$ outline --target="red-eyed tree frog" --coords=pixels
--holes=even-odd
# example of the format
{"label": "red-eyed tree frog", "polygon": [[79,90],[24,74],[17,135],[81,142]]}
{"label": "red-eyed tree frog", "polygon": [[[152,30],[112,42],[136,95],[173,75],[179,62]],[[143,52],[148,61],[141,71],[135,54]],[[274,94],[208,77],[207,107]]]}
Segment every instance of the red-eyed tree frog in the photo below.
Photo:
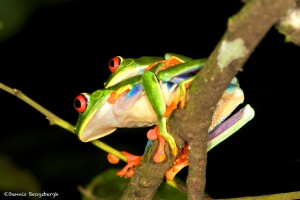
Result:
{"label": "red-eyed tree frog", "polygon": [[[169,117],[174,109],[183,108],[186,103],[185,95],[187,90],[195,75],[205,63],[205,59],[192,59],[181,55],[168,53],[163,57],[154,57],[146,56],[138,58],[123,58],[119,56],[112,59],[109,63],[109,68],[112,73],[109,78],[104,84],[104,88],[96,91],[91,94],[83,93],[77,96],[74,102],[74,106],[79,113],[78,121],[75,127],[75,132],[81,141],[87,142],[101,138],[113,132],[118,128],[127,127],[142,127],[156,125],[156,127],[148,132],[149,138],[153,132],[158,136],[159,142],[159,146],[154,158],[155,163],[163,161],[165,157],[164,148],[164,140],[166,140],[170,146],[174,156],[178,156],[178,148],[171,134],[167,131],[166,124]],[[210,134],[210,141],[208,145],[209,150],[224,140],[253,118],[254,114],[254,110],[248,105],[234,115],[230,118],[224,121],[244,99],[244,94],[240,87],[236,78],[234,78],[226,89],[215,110],[209,130]],[[176,162],[177,162],[169,172],[168,179],[172,179],[181,168],[187,165],[187,157],[181,153]],[[128,171],[128,166],[119,174],[123,177]]]}

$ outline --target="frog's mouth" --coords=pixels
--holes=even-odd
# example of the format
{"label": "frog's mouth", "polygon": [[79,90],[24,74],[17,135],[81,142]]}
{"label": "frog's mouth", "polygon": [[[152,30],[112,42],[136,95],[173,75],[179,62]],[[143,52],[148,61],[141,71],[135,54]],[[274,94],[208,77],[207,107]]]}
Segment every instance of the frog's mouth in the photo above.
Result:
{"label": "frog's mouth", "polygon": [[88,129],[86,129],[82,132],[83,133],[79,135],[79,139],[83,142],[89,142],[103,137],[107,135],[108,135],[116,130],[116,128],[110,129],[106,129],[105,131],[102,127],[96,128],[94,127],[92,130]]}
{"label": "frog's mouth", "polygon": [[79,129],[78,136],[81,141],[86,142],[87,142],[101,138],[115,131],[117,128],[116,120],[114,115],[111,111],[111,105],[107,103],[105,103],[99,110],[92,115],[88,121],[83,124]]}

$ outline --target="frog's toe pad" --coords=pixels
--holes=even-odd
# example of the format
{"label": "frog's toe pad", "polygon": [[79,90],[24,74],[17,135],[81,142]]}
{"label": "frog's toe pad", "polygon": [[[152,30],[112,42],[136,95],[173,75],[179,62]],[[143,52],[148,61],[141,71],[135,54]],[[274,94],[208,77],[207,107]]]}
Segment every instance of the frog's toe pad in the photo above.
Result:
{"label": "frog's toe pad", "polygon": [[155,154],[153,158],[154,162],[158,162],[157,163],[161,162],[165,160],[166,156],[164,149],[165,143],[165,139],[161,136],[158,134],[157,137],[158,135],[158,140],[159,142],[158,147]]}
{"label": "frog's toe pad", "polygon": [[122,177],[127,178],[131,178],[134,174],[135,171],[137,167],[140,163],[142,158],[142,156],[137,156],[124,151],[120,152],[127,157],[127,165],[121,170],[116,173],[116,175]]}

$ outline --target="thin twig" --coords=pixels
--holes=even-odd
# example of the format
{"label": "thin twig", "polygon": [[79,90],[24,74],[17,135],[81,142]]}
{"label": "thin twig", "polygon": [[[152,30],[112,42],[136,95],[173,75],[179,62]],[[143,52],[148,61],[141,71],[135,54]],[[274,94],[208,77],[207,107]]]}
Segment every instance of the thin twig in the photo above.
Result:
{"label": "thin twig", "polygon": [[[20,91],[21,90],[11,88],[2,83],[0,83],[0,89],[1,89],[17,97],[28,104],[47,117],[47,118],[50,122],[50,125],[56,125],[61,127],[67,130],[72,133],[74,133],[74,126],[71,124],[67,122],[48,110],[33,100]],[[122,160],[122,161],[127,162],[127,158],[119,151],[102,142],[98,140],[94,140],[96,141],[91,141],[92,144],[103,150],[116,156]]]}
{"label": "thin twig", "polygon": [[204,199],[205,179],[207,133],[211,122],[211,118],[218,101],[230,82],[242,68],[244,64],[259,43],[269,30],[292,5],[295,0],[252,0],[245,4],[241,10],[233,17],[228,20],[228,26],[226,31],[214,50],[209,57],[204,67],[196,76],[186,97],[191,101],[187,104],[186,111],[177,122],[184,126],[186,131],[182,132],[181,136],[190,143],[189,156],[189,169],[187,181],[188,195],[188,200],[199,199]]}

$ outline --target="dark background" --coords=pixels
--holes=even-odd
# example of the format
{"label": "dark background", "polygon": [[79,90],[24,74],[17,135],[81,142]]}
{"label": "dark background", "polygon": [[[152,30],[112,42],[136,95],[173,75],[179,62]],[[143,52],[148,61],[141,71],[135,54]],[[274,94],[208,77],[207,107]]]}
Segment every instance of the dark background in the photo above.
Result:
{"label": "dark background", "polygon": [[[61,3],[34,6],[21,28],[0,43],[1,67],[0,77],[1,82],[11,87],[19,89],[33,99],[68,122],[75,124],[78,115],[73,106],[73,100],[80,92],[90,92],[102,88],[109,74],[106,63],[117,54],[124,57],[162,56],[167,52],[179,53],[194,58],[208,57],[226,29],[227,19],[239,11],[243,4],[237,0],[199,3],[182,2],[178,4],[172,3],[164,5],[147,2],[125,5],[115,2],[104,4],[99,1],[68,0]],[[299,91],[299,47],[284,41],[284,37],[273,27],[255,50],[241,72],[237,76],[245,93],[245,103],[249,103],[256,111],[255,118],[230,138],[208,153],[207,180],[207,192],[213,197],[220,198],[267,194],[300,190],[300,147],[298,137],[299,133],[299,101],[297,95]],[[15,97],[1,90],[0,94],[1,102],[0,151],[11,157],[18,166],[29,170],[39,179],[43,191],[59,193],[60,197],[79,199],[78,185],[86,185],[95,176],[111,166],[106,160],[106,153],[90,144],[82,143],[72,134],[58,127],[50,125],[43,115]],[[125,130],[118,131],[100,140],[120,150],[126,150],[136,154],[142,154],[146,138],[146,129]],[[178,174],[184,179],[187,169]]]}

